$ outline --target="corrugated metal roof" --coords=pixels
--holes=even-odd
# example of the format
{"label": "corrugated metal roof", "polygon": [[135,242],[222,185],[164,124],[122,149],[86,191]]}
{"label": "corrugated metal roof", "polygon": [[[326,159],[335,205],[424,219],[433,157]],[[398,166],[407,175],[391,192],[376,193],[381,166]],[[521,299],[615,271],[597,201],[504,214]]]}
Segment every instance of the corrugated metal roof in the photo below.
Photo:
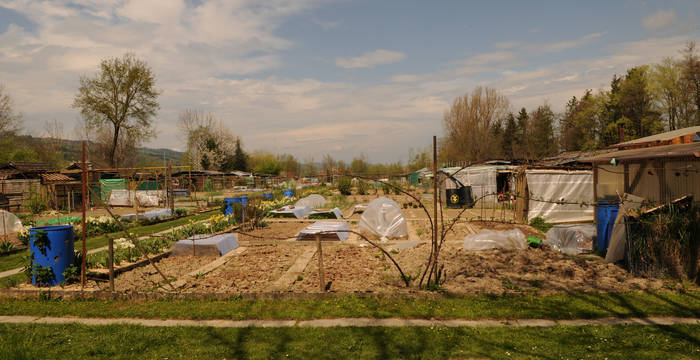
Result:
{"label": "corrugated metal roof", "polygon": [[0,166],[0,169],[15,170],[22,173],[29,172],[40,172],[47,171],[51,169],[50,165],[46,163],[30,162],[10,162]]}
{"label": "corrugated metal roof", "polygon": [[662,141],[666,141],[686,135],[696,134],[700,132],[700,126],[692,126],[694,127],[689,127],[653,135],[624,142],[613,145],[612,147],[623,147],[627,145],[638,144],[650,142]]}
{"label": "corrugated metal roof", "polygon": [[59,173],[45,173],[40,175],[45,182],[54,182],[69,181],[73,181],[74,179],[66,175]]}
{"label": "corrugated metal roof", "polygon": [[668,145],[652,147],[639,148],[615,151],[587,158],[581,160],[596,163],[604,163],[609,162],[614,158],[618,161],[640,160],[662,158],[700,158],[700,142],[695,143]]}

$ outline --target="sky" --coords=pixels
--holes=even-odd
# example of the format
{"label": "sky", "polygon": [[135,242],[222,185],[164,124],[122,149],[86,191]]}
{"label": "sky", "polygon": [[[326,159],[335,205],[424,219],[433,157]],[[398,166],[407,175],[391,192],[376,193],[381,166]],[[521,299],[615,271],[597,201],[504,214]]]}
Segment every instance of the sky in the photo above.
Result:
{"label": "sky", "polygon": [[23,115],[25,132],[39,136],[45,134],[46,122],[56,121],[63,125],[65,137],[75,139],[79,112],[71,107],[82,75],[96,75],[101,60],[131,52],[148,63],[156,75],[160,109],[154,121],[157,136],[145,145],[185,151],[185,140],[177,125],[179,114],[187,108],[215,113],[235,134],[241,136],[245,149],[294,154],[300,161],[321,159],[325,153],[345,162],[364,153],[371,162],[407,161],[409,149],[429,147],[433,135],[442,135],[442,117],[456,98],[470,92],[477,86],[492,86],[507,96],[514,111],[522,107],[530,109],[545,103],[558,112],[572,96],[579,96],[587,89],[607,89],[613,74],[623,74],[629,67],[656,62],[666,57],[677,57],[687,41],[696,41],[700,34],[700,1],[483,1],[185,0],[0,0],[0,82]]}

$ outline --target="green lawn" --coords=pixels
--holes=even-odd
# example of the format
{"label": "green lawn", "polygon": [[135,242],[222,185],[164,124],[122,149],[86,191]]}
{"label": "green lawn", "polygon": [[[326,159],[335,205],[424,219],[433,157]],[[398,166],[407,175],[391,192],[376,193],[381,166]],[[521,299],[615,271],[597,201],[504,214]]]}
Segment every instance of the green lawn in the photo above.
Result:
{"label": "green lawn", "polygon": [[700,292],[631,292],[605,294],[591,293],[547,295],[467,296],[432,296],[416,297],[394,296],[389,297],[377,296],[364,297],[352,296],[340,296],[318,299],[287,298],[283,299],[242,299],[234,298],[214,300],[179,299],[142,300],[126,299],[47,300],[33,299],[0,299],[0,315],[29,315],[95,317],[173,318],[194,319],[307,319],[344,317],[401,318],[457,318],[474,319],[491,318],[506,319],[527,318],[572,319],[580,318],[661,316],[700,317]]}
{"label": "green lawn", "polygon": [[[189,216],[170,221],[152,225],[144,226],[136,226],[128,229],[129,231],[139,236],[151,234],[163,231],[173,227],[185,224],[190,220],[200,220],[208,218],[219,210],[215,210],[208,212]],[[0,257],[0,272],[21,267],[24,265],[24,257],[29,255],[29,250]],[[107,245],[107,237],[103,235],[86,238],[86,247],[88,250]],[[79,250],[82,246],[82,239],[75,239],[75,248]],[[123,235],[122,231],[110,234],[108,234],[114,237]]]}
{"label": "green lawn", "polygon": [[700,326],[601,326],[534,328],[434,328],[420,327],[386,328],[367,327],[355,328],[208,328],[187,327],[161,328],[125,325],[89,326],[74,324],[49,325],[29,324],[0,324],[0,359],[245,359],[289,358],[294,359],[342,359],[346,358],[377,359],[398,358],[402,359],[481,358],[511,359],[516,358],[579,358],[690,359],[700,357]]}

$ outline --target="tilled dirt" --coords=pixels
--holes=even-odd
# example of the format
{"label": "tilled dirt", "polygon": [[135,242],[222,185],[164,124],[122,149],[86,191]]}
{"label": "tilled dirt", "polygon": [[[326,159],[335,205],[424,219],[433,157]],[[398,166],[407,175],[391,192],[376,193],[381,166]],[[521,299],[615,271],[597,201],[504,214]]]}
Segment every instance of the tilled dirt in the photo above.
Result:
{"label": "tilled dirt", "polygon": [[270,221],[266,227],[257,229],[245,232],[253,236],[248,236],[239,232],[238,237],[239,241],[249,241],[253,242],[270,241],[284,241],[290,238],[295,238],[303,229],[312,224],[312,222],[274,222]]}
{"label": "tilled dirt", "polygon": [[[351,246],[341,244],[328,246],[324,243],[323,256],[324,280],[329,291],[343,292],[396,290],[400,278],[398,272],[385,258],[384,254],[376,248]],[[315,254],[302,274],[302,279],[295,282],[290,288],[294,292],[319,292],[318,254]]]}
{"label": "tilled dirt", "polygon": [[225,265],[217,269],[200,279],[191,279],[185,287],[185,291],[194,292],[231,292],[236,293],[272,291],[272,283],[285,273],[303,251],[311,245],[301,245],[293,244],[281,245],[250,246],[242,253],[234,257]]}

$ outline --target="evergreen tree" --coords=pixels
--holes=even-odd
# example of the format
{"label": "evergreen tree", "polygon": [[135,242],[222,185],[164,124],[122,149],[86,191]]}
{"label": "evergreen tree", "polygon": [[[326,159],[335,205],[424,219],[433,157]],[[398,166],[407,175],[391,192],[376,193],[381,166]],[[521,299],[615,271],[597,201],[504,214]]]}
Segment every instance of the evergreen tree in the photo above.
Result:
{"label": "evergreen tree", "polygon": [[243,151],[240,138],[237,138],[234,152],[233,157],[233,162],[232,166],[233,170],[246,171],[248,170],[248,155]]}
{"label": "evergreen tree", "polygon": [[554,155],[557,151],[557,147],[554,134],[554,126],[555,116],[549,105],[541,105],[530,115],[532,131],[531,143],[532,147],[532,151],[531,155],[537,158],[541,158]]}
{"label": "evergreen tree", "polygon": [[514,150],[515,140],[517,137],[517,127],[516,120],[514,115],[511,111],[506,117],[505,126],[502,139],[502,145],[503,153],[505,158],[510,160],[514,159]]}
{"label": "evergreen tree", "polygon": [[528,134],[529,130],[529,116],[526,109],[522,107],[516,118],[517,121],[516,134],[515,140],[517,157],[521,159],[530,159],[529,148]]}

